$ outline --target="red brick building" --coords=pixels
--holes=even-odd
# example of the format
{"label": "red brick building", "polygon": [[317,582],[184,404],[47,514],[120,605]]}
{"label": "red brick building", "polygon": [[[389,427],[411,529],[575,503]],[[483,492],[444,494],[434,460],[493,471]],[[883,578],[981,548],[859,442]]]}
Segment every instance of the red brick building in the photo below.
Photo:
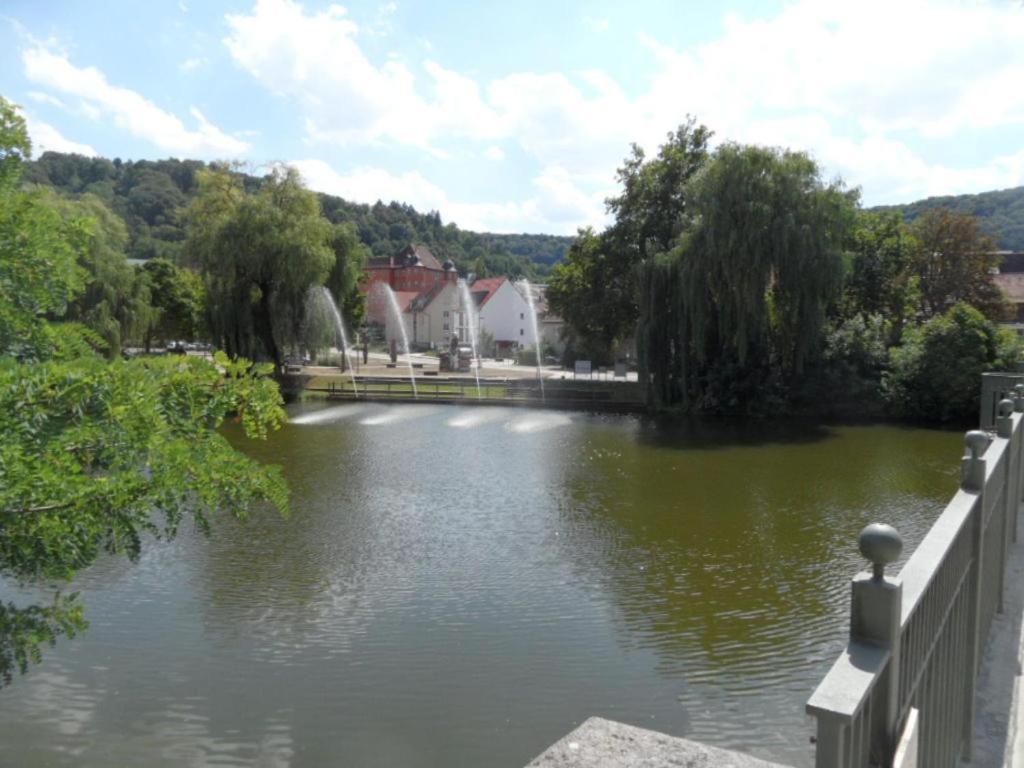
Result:
{"label": "red brick building", "polygon": [[385,292],[373,289],[376,283],[387,284],[400,298],[400,305],[403,309],[414,298],[427,293],[447,282],[455,283],[459,278],[454,264],[450,260],[441,264],[428,248],[422,245],[410,244],[393,257],[371,260],[364,269],[365,277],[360,290],[367,295],[367,322],[386,325],[389,308]]}

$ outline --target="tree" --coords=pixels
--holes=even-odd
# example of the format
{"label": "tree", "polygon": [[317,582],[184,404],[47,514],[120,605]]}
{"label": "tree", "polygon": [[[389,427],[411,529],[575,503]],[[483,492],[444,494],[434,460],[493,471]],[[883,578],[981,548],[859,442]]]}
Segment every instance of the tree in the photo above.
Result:
{"label": "tree", "polygon": [[117,357],[124,343],[143,340],[153,318],[148,282],[125,260],[128,235],[123,220],[113,212],[95,195],[85,194],[76,199],[64,197],[48,192],[43,195],[43,200],[67,220],[84,222],[87,234],[86,245],[79,253],[79,264],[87,275],[84,290],[70,303],[64,316],[68,320],[76,321],[93,330],[103,339],[108,356]]}
{"label": "tree", "polygon": [[203,320],[204,302],[202,280],[194,271],[163,259],[151,259],[143,265],[142,270],[148,283],[154,317],[146,334],[146,347],[148,351],[153,338],[164,341],[176,339],[195,340],[199,335]]}
{"label": "tree", "polygon": [[[287,492],[279,470],[261,466],[236,451],[217,430],[227,417],[238,418],[251,437],[262,437],[283,422],[280,393],[265,369],[221,355],[215,365],[198,359],[158,358],[105,362],[82,341],[95,340],[95,334],[60,319],[64,309],[75,301],[86,280],[80,263],[92,247],[92,221],[62,216],[37,192],[19,190],[20,161],[31,151],[23,120],[13,106],[0,97],[0,313],[0,575],[19,584],[67,582],[104,552],[139,557],[143,534],[172,538],[186,517],[206,531],[216,514],[244,516],[253,504],[267,502],[287,512]],[[9,681],[13,673],[40,659],[42,646],[85,628],[83,607],[76,597],[59,591],[47,604],[0,603],[0,680]]]}
{"label": "tree", "polygon": [[837,183],[825,184],[814,161],[802,153],[726,143],[688,184],[685,192],[694,221],[668,256],[646,263],[641,270],[641,314],[637,336],[642,381],[652,381],[651,397],[661,405],[677,404],[702,410],[734,411],[762,405],[766,387],[775,386],[787,393],[790,382],[819,345],[828,307],[839,295],[843,273],[842,246],[856,200]]}
{"label": "tree", "polygon": [[656,156],[648,161],[641,147],[633,144],[631,155],[617,173],[617,179],[623,188],[621,195],[607,199],[608,212],[616,218],[607,234],[618,257],[632,264],[651,256],[669,250],[689,222],[687,184],[708,159],[708,143],[714,133],[704,125],[698,125],[692,116],[668,136],[666,143],[660,146]]}
{"label": "tree", "polygon": [[910,265],[918,244],[908,231],[897,213],[858,212],[852,231],[848,251],[850,266],[844,289],[843,314],[847,317],[859,316],[863,320],[878,316],[885,318],[889,326],[889,338],[894,343],[899,340],[905,322],[915,314],[920,301],[919,280],[913,274]]}
{"label": "tree", "polygon": [[944,313],[906,331],[902,345],[890,349],[890,369],[883,378],[883,394],[892,413],[903,418],[947,422],[954,421],[966,424],[977,417],[979,405],[979,382],[984,371],[1015,369],[1019,352],[1019,342],[1011,331],[1000,330],[973,307],[961,301]]}
{"label": "tree", "polygon": [[581,231],[562,262],[554,267],[549,283],[548,299],[553,309],[564,318],[577,350],[596,360],[609,360],[615,346],[633,335],[638,314],[637,267],[657,254],[668,250],[689,222],[687,183],[707,160],[711,131],[690,117],[663,144],[654,158],[648,159],[637,144],[616,175],[623,188],[621,195],[607,199],[608,212],[616,218],[611,227],[599,236],[589,229]]}
{"label": "tree", "polygon": [[360,242],[354,223],[334,225],[330,241],[330,245],[336,258],[327,279],[326,284],[342,314],[344,321],[349,328],[357,328],[361,326],[365,312],[365,298],[359,290],[359,282],[362,277],[362,268],[368,262],[370,250]]}
{"label": "tree", "polygon": [[628,333],[635,319],[634,281],[624,279],[621,272],[622,262],[611,255],[607,240],[589,228],[581,229],[567,252],[565,261],[557,265],[550,279],[546,296],[548,303],[564,320],[571,336],[572,345],[577,356],[601,362],[609,362],[617,342]]}
{"label": "tree", "polygon": [[199,194],[188,211],[188,253],[201,266],[208,298],[210,331],[229,354],[283,363],[285,349],[300,342],[308,288],[324,283],[336,259],[331,247],[332,227],[321,215],[317,197],[303,187],[294,169],[277,169],[265,179],[258,193],[246,196],[239,179],[224,170],[204,171],[199,174]]}
{"label": "tree", "polygon": [[999,265],[995,242],[991,237],[982,235],[975,217],[951,212],[945,209],[933,209],[925,212],[912,223],[910,228],[917,244],[912,255],[912,270],[919,280],[921,297],[920,310],[925,318],[943,314],[956,303],[966,302],[977,308],[987,317],[994,320],[1002,320],[1006,313],[1006,304],[1000,292],[991,279],[991,274]]}

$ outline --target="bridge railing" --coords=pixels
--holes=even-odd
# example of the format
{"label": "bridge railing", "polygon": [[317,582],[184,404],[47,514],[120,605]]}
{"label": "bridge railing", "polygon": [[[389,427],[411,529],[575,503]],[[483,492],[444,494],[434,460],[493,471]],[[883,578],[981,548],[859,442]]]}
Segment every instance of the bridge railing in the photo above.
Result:
{"label": "bridge railing", "polygon": [[[872,570],[855,576],[852,583],[850,638],[846,648],[809,700],[806,708],[817,719],[816,768],[923,767],[954,768],[961,757],[970,758],[977,675],[992,619],[1002,606],[1008,548],[1015,539],[1024,468],[1024,384],[1005,389],[1005,396],[993,407],[995,432],[968,431],[959,489],[896,577],[885,574],[885,566],[897,560],[903,542],[890,526],[876,524],[865,528],[860,537],[860,550],[872,564]],[[992,380],[992,392],[1010,383]]]}

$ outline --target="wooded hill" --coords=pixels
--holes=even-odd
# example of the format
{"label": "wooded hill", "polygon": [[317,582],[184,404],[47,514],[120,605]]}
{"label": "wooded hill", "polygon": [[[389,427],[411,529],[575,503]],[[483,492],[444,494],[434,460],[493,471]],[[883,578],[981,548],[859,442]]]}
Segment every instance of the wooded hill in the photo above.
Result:
{"label": "wooded hill", "polygon": [[1007,250],[1024,250],[1024,186],[1007,189],[966,195],[932,197],[904,205],[882,206],[872,209],[878,211],[897,211],[903,214],[907,221],[912,221],[928,209],[947,208],[955,212],[978,217],[981,230],[996,239],[1000,248]]}
{"label": "wooded hill", "polygon": [[[48,152],[25,167],[24,182],[50,186],[69,194],[93,193],[125,220],[130,236],[127,256],[143,259],[162,257],[177,261],[183,248],[185,229],[181,213],[197,191],[196,172],[206,164],[193,160],[125,161]],[[377,258],[392,255],[411,242],[427,244],[441,260],[451,258],[463,272],[473,272],[480,276],[507,274],[514,277],[545,277],[553,264],[561,260],[573,238],[541,234],[498,234],[470,232],[452,223],[444,224],[438,212],[420,213],[411,206],[396,202],[369,205],[353,203],[332,195],[319,194],[324,215],[334,223],[355,222],[361,239]],[[243,173],[245,186],[251,191],[259,187],[263,179]]]}

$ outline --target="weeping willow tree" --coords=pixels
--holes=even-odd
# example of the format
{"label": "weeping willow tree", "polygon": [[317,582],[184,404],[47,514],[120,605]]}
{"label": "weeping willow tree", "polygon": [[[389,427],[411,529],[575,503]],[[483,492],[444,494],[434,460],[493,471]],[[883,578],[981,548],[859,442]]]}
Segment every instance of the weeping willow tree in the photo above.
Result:
{"label": "weeping willow tree", "polygon": [[688,184],[687,197],[694,221],[669,253],[647,260],[640,268],[640,317],[638,325],[638,353],[643,381],[649,382],[649,398],[654,405],[678,405],[697,411],[745,411],[770,388],[786,392],[820,342],[827,307],[839,296],[843,271],[842,240],[857,199],[838,182],[823,183],[817,164],[803,153],[726,143]]}
{"label": "weeping willow tree", "polygon": [[317,196],[305,188],[295,170],[281,167],[265,178],[257,194],[247,195],[242,188],[240,179],[224,170],[201,171],[198,175],[200,192],[188,211],[187,253],[202,268],[207,292],[208,323],[215,338],[228,354],[281,363],[286,350],[300,343],[309,287],[323,284],[335,263],[331,224],[322,216]]}

